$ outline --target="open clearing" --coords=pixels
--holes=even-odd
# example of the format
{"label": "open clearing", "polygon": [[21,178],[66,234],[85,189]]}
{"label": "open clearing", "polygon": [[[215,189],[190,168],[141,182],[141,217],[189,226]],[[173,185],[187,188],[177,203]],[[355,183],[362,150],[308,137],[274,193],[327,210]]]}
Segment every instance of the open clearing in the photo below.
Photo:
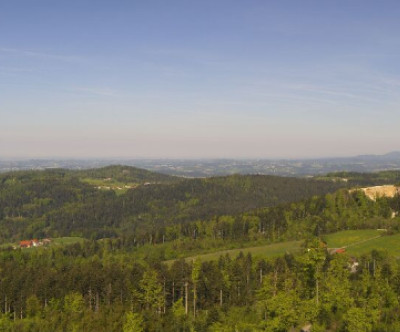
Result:
{"label": "open clearing", "polygon": [[58,238],[52,238],[51,241],[52,239],[51,245],[68,245],[76,243],[80,243],[85,241],[85,239],[80,237],[60,237]]}
{"label": "open clearing", "polygon": [[[382,250],[386,250],[390,253],[400,257],[400,234],[385,236],[386,232],[379,230],[346,230],[324,236],[329,248],[340,248],[345,247],[347,252],[352,255],[360,255],[369,252],[374,249]],[[184,259],[189,262],[194,259],[202,261],[216,260],[222,255],[229,254],[232,258],[241,253],[246,254],[250,253],[254,256],[268,258],[276,257],[284,254],[287,252],[292,253],[301,252],[303,241],[289,241],[261,246],[224,250],[215,252],[191,256]],[[170,265],[174,260],[169,260],[165,262]]]}
{"label": "open clearing", "polygon": [[375,200],[379,197],[393,197],[397,194],[399,193],[399,188],[393,185],[381,185],[383,186],[378,186],[362,188],[361,189],[365,194],[368,197],[373,200]]}
{"label": "open clearing", "polygon": [[[288,242],[283,242],[262,246],[224,250],[211,253],[197,255],[184,258],[186,261],[190,261],[194,259],[204,261],[217,260],[221,256],[223,256],[227,254],[232,257],[236,256],[241,252],[245,254],[251,253],[253,256],[269,258],[276,257],[284,254],[288,252],[292,253],[301,251],[301,245],[303,241],[286,241]],[[172,264],[176,259],[172,260],[164,261],[168,264]]]}
{"label": "open clearing", "polygon": [[393,255],[397,258],[400,258],[400,234],[396,234],[389,236],[384,236],[377,238],[371,239],[371,240],[356,244],[347,248],[347,251],[349,254],[360,255],[367,253],[374,249],[383,250],[387,251],[388,253]]}
{"label": "open clearing", "polygon": [[82,181],[91,185],[96,188],[100,190],[112,190],[118,195],[120,195],[124,193],[128,190],[137,187],[138,183],[124,182],[117,181],[111,178],[105,179],[83,178]]}
{"label": "open clearing", "polygon": [[327,243],[329,248],[339,248],[346,247],[346,249],[355,248],[364,243],[368,242],[385,234],[385,231],[373,230],[366,229],[368,230],[352,230],[342,231],[335,233],[329,234],[324,237]]}

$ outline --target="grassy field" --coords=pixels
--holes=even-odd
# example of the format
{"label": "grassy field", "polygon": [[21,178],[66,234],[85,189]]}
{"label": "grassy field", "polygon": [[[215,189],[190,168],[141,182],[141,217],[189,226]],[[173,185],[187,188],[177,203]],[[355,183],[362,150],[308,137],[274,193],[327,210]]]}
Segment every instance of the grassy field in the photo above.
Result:
{"label": "grassy field", "polygon": [[[323,238],[327,242],[328,248],[346,248],[346,252],[351,255],[361,255],[369,252],[374,249],[387,251],[390,254],[400,259],[400,234],[390,235],[386,235],[386,231],[372,230],[348,230],[327,235]],[[303,240],[297,241],[289,241],[265,245],[259,245],[251,247],[230,249],[219,250],[211,252],[199,254],[192,253],[192,255],[184,258],[187,262],[194,259],[204,261],[217,260],[220,256],[228,254],[232,257],[236,256],[241,252],[245,255],[249,253],[254,257],[271,258],[280,256],[286,253],[301,253]],[[61,237],[59,238],[53,238],[50,246],[62,246],[84,241],[84,239],[79,237]],[[18,244],[8,244],[0,245],[0,250],[13,245],[18,246]],[[171,258],[164,263],[171,264],[176,260]],[[35,248],[30,248],[30,250],[35,250]]]}
{"label": "grassy field", "polygon": [[385,231],[371,230],[348,230],[346,231],[342,231],[325,236],[324,238],[330,248],[335,248],[348,247],[349,250],[353,246],[357,247],[358,244],[366,243],[385,234]]}
{"label": "grassy field", "polygon": [[51,241],[52,239],[51,245],[56,245],[54,246],[60,245],[60,246],[64,245],[68,245],[73,244],[79,242],[83,242],[84,240],[84,238],[78,237],[60,237],[58,238],[52,238]]}
{"label": "grassy field", "polygon": [[[359,255],[370,252],[372,249],[386,250],[390,253],[400,257],[400,234],[385,236],[386,232],[377,230],[348,230],[330,234],[324,237],[329,248],[338,248],[345,247],[347,252],[352,255]],[[185,258],[186,262],[194,259],[202,261],[216,260],[222,255],[228,255],[234,257],[241,252],[245,254],[250,253],[256,257],[270,258],[282,255],[288,252],[293,253],[300,252],[303,241],[288,241],[267,245],[218,251],[211,253],[190,256]],[[165,262],[170,265],[175,260],[169,260]]]}
{"label": "grassy field", "polygon": [[136,183],[130,183],[120,182],[113,179],[109,180],[105,179],[83,178],[82,181],[87,183],[101,190],[111,190],[115,191],[118,195],[125,193],[128,189],[137,187],[139,185]]}
{"label": "grassy field", "polygon": [[6,249],[10,247],[12,247],[16,244],[14,243],[3,243],[5,244],[0,244],[0,250],[2,249]]}
{"label": "grassy field", "polygon": [[[187,257],[185,259],[186,261],[190,261],[194,259],[204,261],[217,260],[221,255],[225,255],[227,254],[233,257],[237,256],[241,251],[244,254],[252,253],[251,254],[256,257],[261,257],[270,258],[279,256],[284,254],[287,252],[293,253],[301,251],[301,245],[303,241],[286,241],[288,242],[283,242],[262,246],[224,250],[211,253],[203,254]],[[169,260],[165,262],[168,264],[172,264],[175,260]]]}
{"label": "grassy field", "polygon": [[400,258],[400,234],[394,234],[396,235],[384,236],[377,238],[373,238],[367,241],[362,242],[349,245],[345,250],[351,255],[361,255],[369,252],[374,249],[387,251],[390,254],[397,258]]}

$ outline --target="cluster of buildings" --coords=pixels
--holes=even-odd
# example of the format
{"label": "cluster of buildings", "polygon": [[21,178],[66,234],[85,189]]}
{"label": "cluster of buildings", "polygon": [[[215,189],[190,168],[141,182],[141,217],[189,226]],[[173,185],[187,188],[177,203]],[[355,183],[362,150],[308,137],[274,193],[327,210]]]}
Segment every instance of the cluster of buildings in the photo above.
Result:
{"label": "cluster of buildings", "polygon": [[37,247],[41,246],[48,245],[51,243],[51,239],[46,238],[39,241],[38,239],[36,239],[20,241],[19,247],[22,248],[26,248]]}

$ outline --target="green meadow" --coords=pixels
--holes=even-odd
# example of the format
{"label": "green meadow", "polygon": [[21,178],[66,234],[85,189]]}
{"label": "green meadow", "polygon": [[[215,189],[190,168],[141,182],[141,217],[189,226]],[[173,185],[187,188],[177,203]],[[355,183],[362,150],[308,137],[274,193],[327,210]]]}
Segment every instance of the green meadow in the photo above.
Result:
{"label": "green meadow", "polygon": [[[400,257],[400,234],[390,235],[386,235],[386,232],[381,230],[346,230],[324,236],[324,240],[326,241],[328,248],[346,248],[346,252],[353,255],[361,255],[369,252],[374,249],[381,250],[385,250],[392,254]],[[216,260],[223,255],[229,255],[233,258],[240,253],[246,254],[251,253],[254,257],[273,258],[288,253],[301,252],[303,240],[297,241],[286,241],[268,245],[231,249],[189,256],[184,259],[188,261],[195,260],[205,261]],[[166,263],[170,264],[175,260],[167,260]]]}

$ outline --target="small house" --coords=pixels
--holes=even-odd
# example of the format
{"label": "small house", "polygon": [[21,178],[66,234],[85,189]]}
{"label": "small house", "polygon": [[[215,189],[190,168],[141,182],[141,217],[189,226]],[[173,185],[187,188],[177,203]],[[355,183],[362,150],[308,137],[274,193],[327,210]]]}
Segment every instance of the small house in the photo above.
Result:
{"label": "small house", "polygon": [[32,241],[28,240],[23,240],[25,241],[20,241],[20,248],[28,248],[32,247]]}

